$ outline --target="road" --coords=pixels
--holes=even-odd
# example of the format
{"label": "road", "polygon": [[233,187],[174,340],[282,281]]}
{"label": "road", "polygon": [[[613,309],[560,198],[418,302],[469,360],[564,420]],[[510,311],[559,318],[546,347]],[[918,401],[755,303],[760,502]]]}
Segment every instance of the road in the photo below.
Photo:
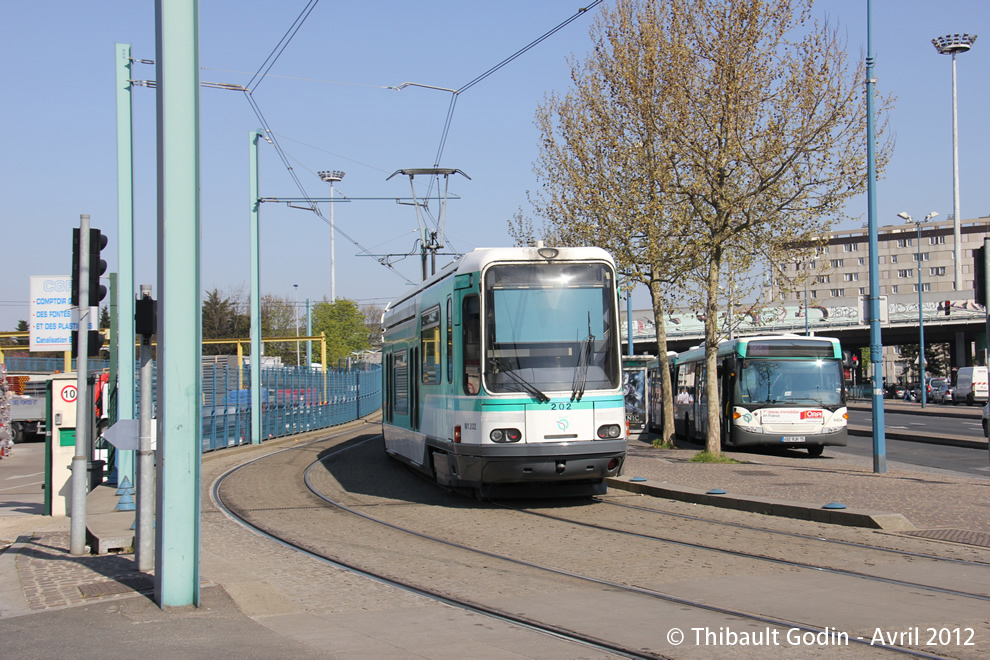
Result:
{"label": "road", "polygon": [[[913,466],[950,470],[990,477],[990,452],[984,448],[960,447],[938,444],[934,437],[941,436],[979,443],[985,442],[978,407],[929,405],[922,409],[918,403],[906,403],[898,401],[884,401],[884,427],[888,434],[911,434],[917,438],[913,441],[886,437],[886,459],[888,463],[903,463]],[[862,457],[873,457],[873,442],[870,436],[850,434],[848,447],[834,451]],[[872,427],[872,412],[867,404],[861,403],[849,409],[851,426]]]}
{"label": "road", "polygon": [[[921,414],[910,414],[884,408],[884,428],[890,431],[906,431],[921,435],[938,434],[951,434],[962,439],[978,441],[984,437],[979,416],[964,417],[960,416],[949,416],[939,413],[938,406],[932,411],[930,406]],[[872,427],[872,411],[850,409],[849,414],[849,425]]]}
{"label": "road", "polygon": [[[886,442],[886,458],[889,468],[892,463],[903,463],[913,467],[934,468],[990,477],[990,454],[987,450],[957,447],[892,439],[888,438]],[[872,437],[849,435],[847,447],[828,447],[825,454],[838,456],[842,454],[848,454],[860,457],[873,457],[873,444]]]}

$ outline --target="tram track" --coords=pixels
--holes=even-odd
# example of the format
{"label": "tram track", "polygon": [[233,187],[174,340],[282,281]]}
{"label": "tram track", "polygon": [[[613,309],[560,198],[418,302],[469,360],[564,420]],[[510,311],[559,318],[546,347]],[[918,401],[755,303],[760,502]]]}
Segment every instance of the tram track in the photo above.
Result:
{"label": "tram track", "polygon": [[[733,617],[737,625],[754,624],[828,634],[830,628],[811,625],[785,617],[771,616],[667,593],[654,588],[606,579],[574,570],[566,570],[546,562],[536,562],[433,534],[385,518],[397,511],[409,509],[408,502],[343,502],[349,495],[327,495],[315,478],[324,474],[328,463],[339,460],[344,453],[359,448],[353,444],[317,457],[305,467],[305,482],[308,492],[322,501],[323,505],[301,503],[288,508],[303,509],[322,516],[333,515],[335,524],[339,524],[341,513],[388,531],[386,537],[380,532],[371,534],[386,548],[405,547],[416,544],[427,544],[434,549],[422,551],[431,555],[446,552],[454,553],[438,563],[464,567],[469,572],[478,570],[477,566],[506,575],[516,571],[538,572],[560,582],[558,590],[576,589],[572,584],[576,581],[613,593],[624,593],[661,602],[667,605],[716,615],[724,623],[727,617]],[[624,644],[556,622],[550,622],[482,602],[481,598],[453,593],[448,584],[435,588],[420,579],[406,579],[399,567],[390,565],[384,552],[377,560],[361,555],[357,561],[346,551],[335,550],[296,532],[272,531],[264,522],[265,512],[276,513],[287,508],[254,506],[239,512],[237,502],[225,503],[224,482],[248,464],[233,469],[218,478],[213,487],[214,501],[229,515],[270,538],[329,563],[457,607],[462,607],[625,657],[664,657],[664,653],[633,644]],[[930,658],[945,657],[901,646],[863,642],[850,635],[849,642],[880,651]],[[373,540],[359,544],[362,551],[367,551],[376,544]],[[909,583],[898,583],[891,586],[923,588]],[[959,598],[966,594],[942,592]],[[447,547],[448,551],[436,550],[437,545]],[[564,524],[575,525],[575,521],[561,520]],[[436,570],[431,563],[425,574]],[[618,530],[599,530],[605,533],[614,533]],[[366,536],[369,532],[358,532],[358,536]],[[382,558],[388,569],[382,570]],[[395,507],[396,503],[408,506]]]}
{"label": "tram track", "polygon": [[[873,545],[839,539],[788,531],[778,530],[735,522],[718,521],[707,518],[634,505],[597,497],[592,499],[601,504],[652,513],[662,516],[701,522],[708,524],[738,529],[749,530],[787,537],[796,538],[854,548],[859,548],[908,557],[951,563],[990,568],[990,560],[970,560]],[[884,534],[894,534],[889,531]]]}
{"label": "tram track", "polygon": [[[772,563],[795,568],[825,572],[836,575],[878,582],[950,595],[984,601],[990,601],[990,594],[970,592],[944,588],[929,584],[889,578],[858,571],[849,570],[823,564],[815,564],[762,554],[754,553],[706,544],[686,541],[581,521],[565,517],[532,511],[499,503],[499,506],[528,515],[532,515],[611,533],[639,538],[694,550],[701,550]],[[857,548],[902,555],[934,561],[944,561],[939,557],[914,553],[902,553],[884,548],[874,548],[865,544],[852,544]],[[988,571],[988,579],[983,584],[990,584],[990,564],[949,559],[945,561],[977,567]],[[826,543],[829,540],[807,535],[791,535],[807,540]],[[778,532],[746,525],[745,529],[774,534]],[[644,511],[656,511],[643,507],[635,507]],[[597,500],[602,504],[610,503]],[[699,517],[694,520],[703,521]]]}

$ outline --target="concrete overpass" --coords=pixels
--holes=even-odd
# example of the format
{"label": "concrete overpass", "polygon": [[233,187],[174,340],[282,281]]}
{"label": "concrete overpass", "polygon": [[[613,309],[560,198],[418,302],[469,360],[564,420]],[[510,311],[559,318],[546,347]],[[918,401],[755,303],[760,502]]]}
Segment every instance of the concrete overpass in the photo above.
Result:
{"label": "concrete overpass", "polygon": [[[984,362],[982,351],[986,348],[986,309],[970,300],[961,299],[948,301],[925,301],[923,312],[926,344],[949,343],[952,369]],[[870,344],[870,328],[863,318],[856,300],[852,304],[816,305],[808,308],[807,326],[812,334],[838,338],[845,349],[857,352]],[[805,334],[805,306],[797,304],[776,304],[738,310],[733,315],[733,336],[760,334]],[[888,318],[881,330],[882,346],[917,345],[919,338],[918,302],[887,302]],[[666,330],[669,350],[680,352],[701,343],[704,338],[704,318],[686,310],[676,310],[667,317]],[[649,309],[632,311],[634,353],[657,355],[657,348],[653,312]],[[624,309],[621,314],[623,351],[629,338]],[[728,336],[727,315],[724,311],[719,315],[723,338]],[[885,361],[893,362],[895,358],[885,355]],[[946,316],[946,302],[950,307]]]}

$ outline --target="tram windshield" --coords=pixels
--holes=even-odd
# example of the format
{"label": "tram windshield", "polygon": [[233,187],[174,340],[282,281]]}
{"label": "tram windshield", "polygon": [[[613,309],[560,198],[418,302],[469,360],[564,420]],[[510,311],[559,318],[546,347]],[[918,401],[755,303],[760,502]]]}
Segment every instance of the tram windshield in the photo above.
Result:
{"label": "tram windshield", "polygon": [[837,406],[843,403],[843,378],[840,361],[819,359],[805,360],[787,360],[743,359],[736,382],[735,404],[745,406],[762,405]]}
{"label": "tram windshield", "polygon": [[547,399],[543,392],[565,390],[578,399],[585,390],[618,388],[619,368],[618,350],[615,344],[616,320],[614,275],[606,264],[541,263],[497,265],[489,269],[485,277],[486,301],[486,331],[485,382],[488,390],[494,392],[528,392],[540,400]]}

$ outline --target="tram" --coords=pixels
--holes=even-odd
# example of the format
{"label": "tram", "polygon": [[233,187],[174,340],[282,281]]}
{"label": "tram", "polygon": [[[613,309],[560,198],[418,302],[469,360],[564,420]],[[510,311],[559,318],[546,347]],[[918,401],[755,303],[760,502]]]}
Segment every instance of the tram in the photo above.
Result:
{"label": "tram", "polygon": [[[787,335],[746,337],[720,342],[717,355],[717,376],[722,445],[728,447],[768,445],[806,448],[811,457],[821,455],[825,446],[845,446],[847,442],[847,414],[842,351],[838,339]],[[702,442],[707,436],[707,405],[705,351],[703,346],[679,354],[670,363],[673,373],[675,428],[677,435]]]}
{"label": "tram", "polygon": [[389,304],[383,316],[383,435],[387,454],[425,473],[447,488],[472,490],[480,498],[523,496],[546,493],[558,496],[604,494],[604,478],[620,474],[626,451],[615,263],[604,249],[590,247],[554,248],[540,246],[522,248],[482,248],[466,254],[403,297]]}

